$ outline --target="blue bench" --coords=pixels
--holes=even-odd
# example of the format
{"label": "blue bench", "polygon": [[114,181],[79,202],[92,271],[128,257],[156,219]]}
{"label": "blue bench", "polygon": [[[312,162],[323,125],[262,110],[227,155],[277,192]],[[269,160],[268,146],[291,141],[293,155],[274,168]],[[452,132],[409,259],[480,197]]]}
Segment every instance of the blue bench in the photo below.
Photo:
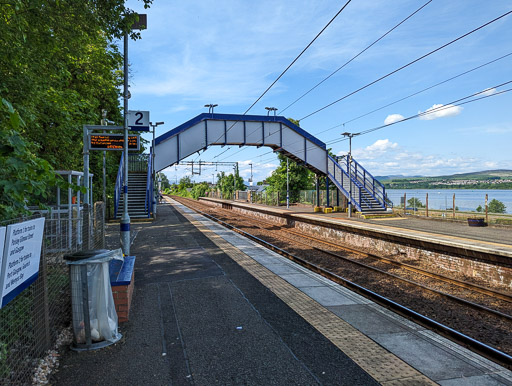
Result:
{"label": "blue bench", "polygon": [[111,286],[117,286],[128,285],[130,284],[134,268],[135,260],[135,256],[127,256],[122,260],[110,260],[109,266],[110,278]]}

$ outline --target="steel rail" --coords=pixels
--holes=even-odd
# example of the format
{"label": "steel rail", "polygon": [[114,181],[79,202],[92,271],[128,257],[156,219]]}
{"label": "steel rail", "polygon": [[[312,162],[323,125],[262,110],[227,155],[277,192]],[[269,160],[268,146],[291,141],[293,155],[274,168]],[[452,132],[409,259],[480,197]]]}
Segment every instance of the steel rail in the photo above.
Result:
{"label": "steel rail", "polygon": [[[268,225],[280,227],[285,232],[290,233],[302,238],[307,238],[313,241],[353,253],[376,259],[388,264],[392,265],[417,273],[463,288],[467,289],[505,301],[512,303],[512,295],[476,284],[452,278],[436,273],[412,266],[412,265],[404,263],[385,257],[359,250],[358,249],[338,244],[323,240],[291,230],[281,225],[272,223],[245,215],[239,213],[239,215],[250,219],[254,221],[260,222]],[[343,257],[347,260],[356,263],[354,260]],[[210,206],[201,203],[200,205],[211,208]]]}

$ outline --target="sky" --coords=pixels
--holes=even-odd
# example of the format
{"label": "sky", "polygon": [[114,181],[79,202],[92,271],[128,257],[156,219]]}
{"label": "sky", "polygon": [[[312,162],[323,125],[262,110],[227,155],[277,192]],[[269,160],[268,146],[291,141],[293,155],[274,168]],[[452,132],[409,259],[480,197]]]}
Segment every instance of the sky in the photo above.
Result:
{"label": "sky", "polygon": [[[347,154],[350,145],[341,132],[359,133],[384,126],[380,129],[352,137],[353,157],[375,176],[402,175],[407,176],[420,175],[429,176],[495,169],[512,169],[512,92],[503,92],[512,88],[512,72],[512,13],[489,25],[357,92],[361,88],[496,18],[512,10],[510,0],[431,0],[352,0],[329,26],[248,114],[267,115],[266,107],[277,107],[277,115],[300,120],[300,127],[324,142],[337,155]],[[142,39],[129,42],[130,84],[129,110],[149,110],[151,122],[165,121],[156,131],[157,137],[207,110],[204,104],[215,103],[215,113],[243,114],[340,10],[347,1],[262,0],[254,1],[217,0],[193,0],[181,1],[155,0],[151,8],[144,10],[141,2],[129,0],[126,6],[140,13],[147,13],[148,29],[141,32]],[[183,161],[238,162],[241,176],[248,182],[252,170],[254,183],[268,177],[278,164],[277,156],[269,148],[212,146],[200,154],[195,154]],[[172,183],[187,175],[195,181],[214,181],[218,171],[232,172],[233,166],[202,167],[201,174],[193,174],[190,166],[178,165],[163,170]],[[350,60],[426,3],[425,7],[354,59]],[[461,105],[453,102],[476,93],[487,98]],[[339,71],[295,103],[297,99],[342,66]],[[400,121],[419,114],[417,118]]]}

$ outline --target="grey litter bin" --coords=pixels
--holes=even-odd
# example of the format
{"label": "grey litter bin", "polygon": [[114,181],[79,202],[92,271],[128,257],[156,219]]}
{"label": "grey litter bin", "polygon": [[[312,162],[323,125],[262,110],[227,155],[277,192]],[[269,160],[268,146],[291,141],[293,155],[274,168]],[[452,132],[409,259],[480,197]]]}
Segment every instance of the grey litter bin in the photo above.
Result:
{"label": "grey litter bin", "polygon": [[114,259],[123,259],[121,249],[111,251],[102,249],[78,252],[64,257],[70,268],[70,274],[74,341],[71,349],[78,351],[94,350],[116,343],[122,336],[118,331],[118,320],[110,284],[109,269],[109,262]]}

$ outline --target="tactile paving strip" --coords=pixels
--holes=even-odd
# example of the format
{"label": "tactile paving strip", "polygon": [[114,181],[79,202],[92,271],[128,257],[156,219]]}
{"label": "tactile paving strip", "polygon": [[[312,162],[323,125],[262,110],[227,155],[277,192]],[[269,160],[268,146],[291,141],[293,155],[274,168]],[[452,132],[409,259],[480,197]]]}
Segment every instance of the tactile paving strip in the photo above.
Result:
{"label": "tactile paving strip", "polygon": [[230,257],[275,294],[348,356],[377,381],[383,385],[436,385],[436,383],[391,353],[311,298],[269,270],[235,247],[187,213],[183,213],[187,219]]}

